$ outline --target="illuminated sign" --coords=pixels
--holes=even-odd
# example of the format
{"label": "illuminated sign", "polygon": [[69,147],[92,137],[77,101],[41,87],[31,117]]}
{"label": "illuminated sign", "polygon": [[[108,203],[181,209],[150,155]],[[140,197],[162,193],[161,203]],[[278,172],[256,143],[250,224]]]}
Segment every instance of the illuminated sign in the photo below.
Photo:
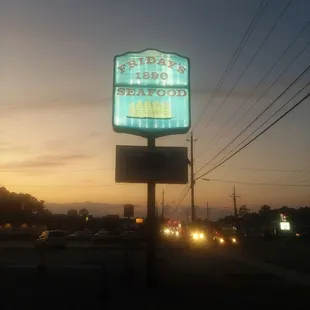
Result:
{"label": "illuminated sign", "polygon": [[117,132],[128,133],[146,137],[158,137],[173,134],[180,134],[187,133],[190,128],[190,90],[189,59],[173,53],[166,53],[153,49],[140,52],[130,52],[114,57],[113,111],[113,129]]}
{"label": "illuminated sign", "polygon": [[136,218],[136,224],[143,224],[144,221],[143,218]]}
{"label": "illuminated sign", "polygon": [[280,229],[283,230],[290,230],[290,223],[288,222],[280,222]]}

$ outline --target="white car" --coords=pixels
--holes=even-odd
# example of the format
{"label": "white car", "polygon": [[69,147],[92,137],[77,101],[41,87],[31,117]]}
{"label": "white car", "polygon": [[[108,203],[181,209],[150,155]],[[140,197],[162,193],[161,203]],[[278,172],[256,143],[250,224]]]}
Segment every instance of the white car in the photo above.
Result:
{"label": "white car", "polygon": [[44,231],[39,237],[36,241],[35,244],[36,247],[48,246],[49,247],[59,247],[63,248],[66,247],[66,243],[67,233],[63,231],[59,230],[50,230],[48,231]]}

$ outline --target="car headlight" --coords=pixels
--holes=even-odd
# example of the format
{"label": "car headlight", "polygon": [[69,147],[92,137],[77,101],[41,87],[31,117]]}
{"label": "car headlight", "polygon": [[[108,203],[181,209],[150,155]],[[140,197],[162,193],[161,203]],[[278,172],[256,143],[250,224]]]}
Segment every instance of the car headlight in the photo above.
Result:
{"label": "car headlight", "polygon": [[176,232],[175,235],[178,236],[179,236],[179,232]]}
{"label": "car headlight", "polygon": [[225,242],[223,238],[221,238],[219,239],[220,243],[224,244],[223,243]]}
{"label": "car headlight", "polygon": [[235,243],[237,242],[236,238],[232,238],[232,242]]}
{"label": "car headlight", "polygon": [[170,232],[170,230],[169,229],[165,229],[164,232],[164,233],[168,235]]}
{"label": "car headlight", "polygon": [[193,234],[193,239],[196,240],[200,239],[199,238],[199,235],[196,233]]}
{"label": "car headlight", "polygon": [[205,237],[203,233],[200,233],[199,236],[200,239],[204,239]]}

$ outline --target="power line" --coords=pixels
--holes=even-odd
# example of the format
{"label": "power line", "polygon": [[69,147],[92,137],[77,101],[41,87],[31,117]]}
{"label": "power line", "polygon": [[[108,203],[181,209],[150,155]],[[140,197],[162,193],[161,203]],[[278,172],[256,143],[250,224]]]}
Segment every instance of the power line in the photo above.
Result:
{"label": "power line", "polygon": [[[274,180],[273,179],[273,183],[281,182],[286,180],[286,179],[290,180],[290,182],[295,179],[296,179],[296,174],[294,170],[295,169],[290,169],[292,170],[286,171],[291,173],[287,174],[286,175],[279,178],[279,177]],[[310,171],[310,166],[307,166],[302,169],[299,170],[306,172]],[[296,181],[296,182],[294,181],[295,184],[299,184],[304,182],[302,182]],[[306,181],[307,180],[303,181],[306,182]],[[299,176],[300,178],[300,173]]]}
{"label": "power line", "polygon": [[246,182],[240,181],[226,180],[212,179],[208,179],[208,181],[224,183],[232,183],[249,185],[266,186],[271,186],[282,187],[280,186],[287,187],[310,187],[310,184],[282,184],[270,183],[252,182]]}
{"label": "power line", "polygon": [[302,180],[297,182],[296,184],[300,185],[301,184],[307,182],[309,182],[309,174],[307,177],[302,179]]}
{"label": "power line", "polygon": [[254,171],[271,172],[303,172],[310,171],[310,169],[268,169],[252,168],[240,168],[241,170]]}
{"label": "power line", "polygon": [[180,206],[184,200],[187,196],[188,192],[189,194],[190,189],[190,187],[183,196],[181,200],[175,208],[171,211],[169,212],[172,213],[178,210]]}
{"label": "power line", "polygon": [[290,85],[286,87],[284,91],[278,95],[276,99],[275,99],[261,112],[259,114],[253,121],[249,124],[232,140],[220,151],[210,160],[205,164],[201,167],[200,167],[196,173],[196,174],[209,164],[212,161],[222,153],[234,142],[249,128],[269,109],[290,89],[292,85],[293,85],[310,69],[310,65],[290,84]]}
{"label": "power line", "polygon": [[223,106],[242,78],[259,53],[265,44],[276,27],[284,15],[286,11],[290,5],[292,1],[293,0],[289,0],[279,17],[271,28],[270,30],[257,50],[253,56],[250,61],[240,75],[234,85],[230,90],[223,101],[221,103],[218,108],[209,120],[198,137],[200,137],[202,133],[207,128],[219,111]]}
{"label": "power line", "polygon": [[240,55],[244,47],[256,26],[260,19],[262,15],[266,9],[268,5],[268,0],[266,4],[266,0],[262,0],[260,5],[249,25],[234,53],[222,76],[218,82],[216,86],[208,100],[198,118],[198,119],[192,129],[194,131],[201,119],[205,113],[208,107],[216,96],[222,85],[233,67]]}
{"label": "power line", "polygon": [[240,143],[226,156],[228,156],[236,149],[241,145],[261,128],[271,119],[277,114],[284,108],[294,99],[307,87],[310,85],[310,83],[308,83],[302,88],[292,97],[282,106],[276,111],[266,120],[257,128],[249,135]]}
{"label": "power line", "polygon": [[178,199],[183,199],[181,198],[188,189],[189,187],[190,189],[190,185],[188,183],[187,186],[186,184],[176,200],[174,202],[176,203],[180,200]]}
{"label": "power line", "polygon": [[189,192],[191,188],[190,185],[184,193],[181,199],[177,205],[171,212],[172,213],[176,211],[182,203],[186,197]]}
{"label": "power line", "polygon": [[[276,61],[272,66],[262,78],[252,91],[248,94],[241,104],[235,111],[232,115],[225,123],[220,129],[213,137],[208,144],[209,147],[212,143],[229,123],[245,104],[252,96],[258,88],[270,74],[280,61],[288,52],[302,34],[310,24],[310,20],[307,21],[307,22],[299,32],[295,38],[293,40],[285,49],[281,54]],[[255,106],[257,102],[261,100],[262,98],[268,91],[290,67],[300,56],[305,49],[307,48],[308,44],[302,49],[302,50],[293,60],[288,66],[279,76],[268,89],[264,92],[263,96],[260,97],[242,117],[238,119],[238,121],[231,127],[229,131],[247,114],[249,110],[250,110]],[[200,157],[208,148],[207,146],[196,158]],[[220,137],[222,138],[215,140],[218,142],[225,136],[225,134]],[[217,143],[216,143],[212,146],[215,146]]]}
{"label": "power line", "polygon": [[[221,78],[218,82],[215,88],[205,106],[194,126],[192,128],[192,132],[196,128],[207,108],[212,102],[220,88],[236,62],[240,55],[244,47],[266,9],[270,1],[262,0],[260,5],[249,25],[240,42],[224,72]],[[191,188],[189,185],[189,187],[185,186],[176,201],[178,201],[181,197],[181,201],[174,210],[177,210],[179,206],[183,201]]]}
{"label": "power line", "polygon": [[[299,59],[299,58],[308,47],[310,44],[310,40],[304,47],[296,56],[281,73],[277,78],[264,92],[249,108],[233,125],[233,126],[230,127],[229,132],[241,121],[258,102],[263,98],[266,94],[278,81],[288,70],[293,64],[295,61]],[[226,135],[224,134],[217,140],[219,141]],[[204,153],[206,149],[199,155],[200,156]]]}
{"label": "power line", "polygon": [[194,139],[193,135],[193,131],[191,131],[190,139],[186,140],[190,142],[190,169],[191,167],[190,176],[190,184],[188,189],[188,185],[186,185],[183,189],[181,193],[175,202],[176,202],[181,198],[180,202],[175,209],[176,210],[177,210],[179,206],[185,198],[189,190],[191,190],[191,209],[192,221],[195,221],[195,212],[194,193],[194,188],[195,184],[194,175],[194,142],[198,139]]}
{"label": "power line", "polygon": [[238,150],[236,151],[231,155],[227,158],[222,161],[205,173],[200,176],[195,180],[200,179],[222,165],[230,159],[237,154],[242,150],[253,142],[277,123],[288,114],[296,108],[304,101],[310,96],[310,93],[309,93],[306,95],[292,107],[286,112],[282,115],[266,128],[256,136],[253,138]]}

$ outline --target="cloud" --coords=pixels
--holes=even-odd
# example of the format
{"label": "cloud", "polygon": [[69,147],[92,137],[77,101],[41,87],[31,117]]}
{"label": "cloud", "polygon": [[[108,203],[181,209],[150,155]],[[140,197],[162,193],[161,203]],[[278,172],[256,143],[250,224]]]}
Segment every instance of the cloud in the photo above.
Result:
{"label": "cloud", "polygon": [[60,150],[64,151],[67,150],[71,151],[75,149],[76,149],[76,147],[80,145],[84,145],[85,146],[89,141],[94,140],[101,139],[105,136],[103,132],[95,131],[91,131],[89,132],[79,133],[65,137],[65,139],[59,139],[49,140],[44,143],[44,148],[48,151],[55,152],[53,151],[59,152]]}
{"label": "cloud", "polygon": [[88,135],[88,138],[93,138],[91,139],[95,138],[93,139],[102,138],[104,136],[102,132],[96,131],[92,132],[91,131]]}
{"label": "cloud", "polygon": [[62,140],[58,139],[60,140],[52,140],[46,141],[44,145],[46,150],[51,151],[56,151],[63,150],[67,148],[68,148],[68,141]]}
{"label": "cloud", "polygon": [[[112,214],[116,215],[123,216],[123,211],[124,205],[122,204],[99,203],[97,203],[86,201],[88,202],[65,203],[46,203],[46,207],[51,211],[56,214],[66,214],[69,209],[75,209],[79,210],[85,207],[92,215],[97,216],[103,216],[108,214]],[[139,205],[135,205],[135,216],[145,216],[146,211],[145,207]]]}
{"label": "cloud", "polygon": [[0,148],[3,148],[11,146],[11,144],[10,143],[0,142]]}
{"label": "cloud", "polygon": [[34,103],[29,103],[21,104],[10,106],[2,107],[0,110],[0,115],[5,116],[12,114],[27,112],[42,112],[46,113],[48,109],[49,110],[70,109],[80,108],[97,107],[105,106],[103,105],[107,102],[112,102],[111,96],[106,98],[93,100],[92,99],[78,100],[64,100],[47,103],[38,102]]}
{"label": "cloud", "polygon": [[93,180],[87,179],[82,180],[80,181],[86,184],[93,184],[97,183]]}
{"label": "cloud", "polygon": [[10,169],[31,168],[44,168],[60,166],[64,166],[72,162],[73,161],[79,160],[88,159],[91,157],[90,156],[82,154],[70,154],[68,155],[54,155],[42,156],[23,161],[17,162],[13,162],[1,165],[0,164],[0,169]]}
{"label": "cloud", "polygon": [[20,151],[24,151],[28,149],[30,148],[24,146],[20,146],[14,145],[10,143],[3,143],[5,142],[1,143],[0,141],[0,152],[11,152]]}

